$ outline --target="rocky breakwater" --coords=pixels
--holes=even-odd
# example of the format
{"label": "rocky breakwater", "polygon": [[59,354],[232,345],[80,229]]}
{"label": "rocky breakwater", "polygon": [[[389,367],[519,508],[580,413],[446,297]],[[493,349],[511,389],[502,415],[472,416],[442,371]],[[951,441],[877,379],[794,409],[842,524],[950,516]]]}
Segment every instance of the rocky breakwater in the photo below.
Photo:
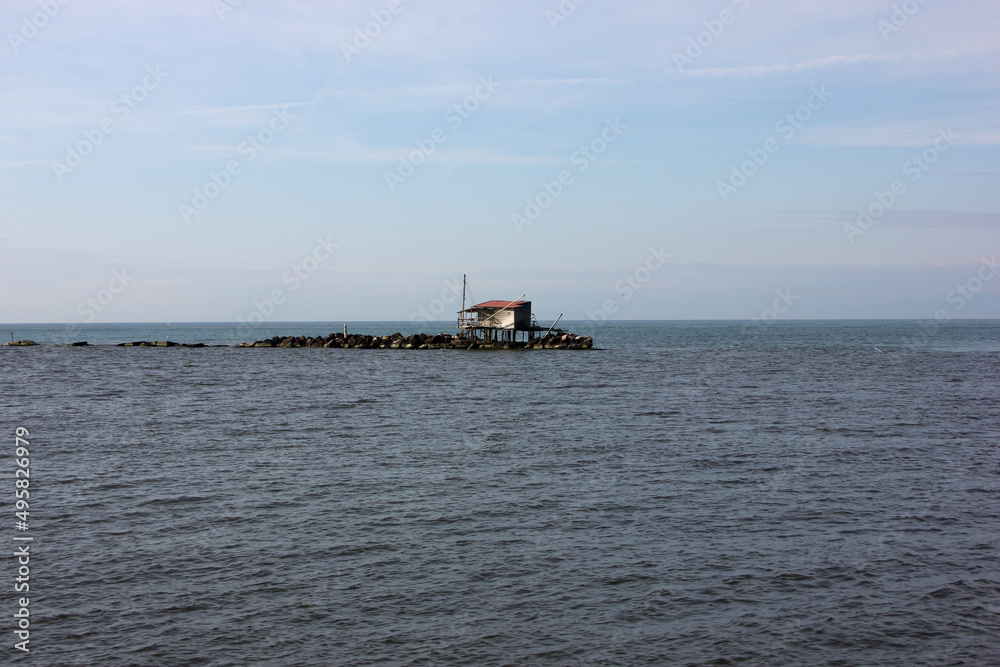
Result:
{"label": "rocky breakwater", "polygon": [[594,339],[570,333],[552,334],[525,342],[507,342],[474,340],[456,335],[444,333],[432,335],[422,333],[405,336],[398,332],[391,335],[381,336],[334,333],[324,337],[285,337],[279,336],[250,343],[241,343],[237,347],[320,348],[395,349],[592,349]]}

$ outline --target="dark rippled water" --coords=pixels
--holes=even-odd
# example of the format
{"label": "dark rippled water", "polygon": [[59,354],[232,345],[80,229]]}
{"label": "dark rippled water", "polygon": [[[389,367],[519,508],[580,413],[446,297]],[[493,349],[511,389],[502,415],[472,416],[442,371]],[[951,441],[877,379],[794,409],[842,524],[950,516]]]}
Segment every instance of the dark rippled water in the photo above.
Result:
{"label": "dark rippled water", "polygon": [[[15,426],[31,431],[31,662],[49,665],[988,665],[1000,663],[1000,324],[951,322],[907,350],[918,323],[778,323],[749,332],[741,323],[612,324],[594,332],[601,350],[496,352],[309,349],[40,347],[0,349],[2,424],[12,452]],[[148,339],[233,343],[235,332],[221,325],[84,328],[74,338],[106,343]],[[17,336],[58,343],[65,327],[20,327]],[[310,331],[307,326],[277,325],[251,338]],[[4,660],[19,660],[9,619]],[[2,578],[12,580],[15,566],[8,556]]]}

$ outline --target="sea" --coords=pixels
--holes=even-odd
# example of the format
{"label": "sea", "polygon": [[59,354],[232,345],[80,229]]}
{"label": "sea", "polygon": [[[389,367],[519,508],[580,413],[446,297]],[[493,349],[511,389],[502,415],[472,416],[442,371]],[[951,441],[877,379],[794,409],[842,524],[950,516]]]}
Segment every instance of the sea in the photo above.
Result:
{"label": "sea", "polygon": [[[594,336],[594,350],[402,350],[238,348],[235,343],[285,335],[454,331],[451,323],[340,322],[235,324],[2,325],[3,338],[36,340],[38,347],[0,347],[0,432],[6,441],[0,507],[6,506],[0,663],[47,665],[833,665],[998,665],[1000,654],[1000,321],[563,322],[566,329]],[[207,343],[208,347],[117,347],[141,340]],[[14,491],[31,491],[19,509]],[[15,593],[19,575],[31,589]]]}

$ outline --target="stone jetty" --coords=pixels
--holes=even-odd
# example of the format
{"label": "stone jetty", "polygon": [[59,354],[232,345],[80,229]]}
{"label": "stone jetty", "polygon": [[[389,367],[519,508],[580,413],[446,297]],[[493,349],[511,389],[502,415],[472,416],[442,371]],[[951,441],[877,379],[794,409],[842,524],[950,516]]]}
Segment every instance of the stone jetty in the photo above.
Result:
{"label": "stone jetty", "polygon": [[238,347],[319,348],[398,349],[590,349],[594,346],[592,337],[569,333],[551,334],[528,341],[495,341],[464,338],[458,335],[443,333],[432,335],[420,333],[407,336],[397,332],[391,335],[381,336],[354,334],[332,333],[325,337],[279,336],[250,343],[240,343]]}
{"label": "stone jetty", "polygon": [[[500,341],[468,338],[455,334],[441,333],[432,335],[421,333],[405,336],[398,332],[391,335],[381,336],[358,334],[333,333],[324,337],[288,336],[279,336],[250,343],[240,343],[235,347],[246,348],[342,348],[365,349],[483,349],[488,350],[511,349],[566,349],[577,350],[593,348],[593,338],[565,332],[554,333],[526,341]],[[229,345],[207,345],[203,343],[180,343],[172,341],[134,341],[115,344],[119,347],[181,347],[185,348],[230,347]],[[39,344],[29,339],[5,343],[9,346],[31,346]],[[90,346],[85,340],[66,344],[75,347]]]}

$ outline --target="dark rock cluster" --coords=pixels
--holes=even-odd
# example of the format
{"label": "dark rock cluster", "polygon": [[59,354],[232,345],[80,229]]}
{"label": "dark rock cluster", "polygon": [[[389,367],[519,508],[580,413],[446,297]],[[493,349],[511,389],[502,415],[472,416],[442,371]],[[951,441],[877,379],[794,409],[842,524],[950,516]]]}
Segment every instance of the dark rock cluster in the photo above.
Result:
{"label": "dark rock cluster", "polygon": [[457,335],[442,333],[434,335],[420,334],[405,336],[398,332],[391,335],[381,336],[354,334],[332,333],[325,337],[285,337],[279,336],[250,343],[241,343],[238,347],[273,347],[348,348],[371,349],[381,348],[426,349],[513,349],[517,348],[548,349],[589,349],[593,347],[593,338],[569,333],[552,334],[525,342],[509,342],[474,340]]}

